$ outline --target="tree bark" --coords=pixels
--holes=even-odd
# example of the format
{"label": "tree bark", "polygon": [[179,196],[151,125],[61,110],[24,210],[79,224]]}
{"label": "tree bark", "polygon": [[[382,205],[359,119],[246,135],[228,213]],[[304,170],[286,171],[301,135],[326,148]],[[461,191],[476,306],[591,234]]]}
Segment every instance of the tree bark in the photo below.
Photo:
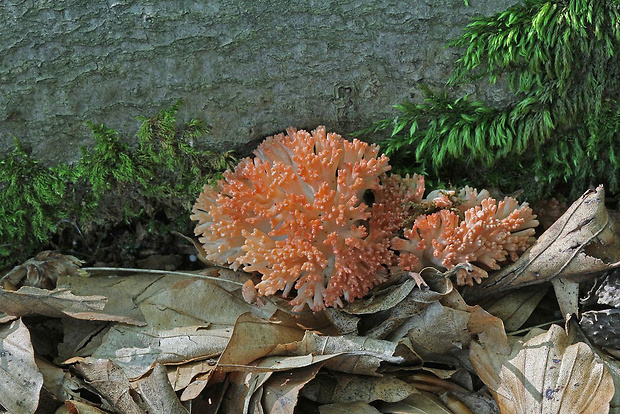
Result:
{"label": "tree bark", "polygon": [[[212,132],[197,145],[217,150],[250,148],[256,140],[291,126],[310,129],[323,124],[329,129],[344,134],[369,125],[372,121],[394,115],[391,105],[418,95],[417,82],[440,88],[450,76],[458,51],[444,48],[447,41],[457,37],[472,17],[503,11],[516,0],[472,0],[469,7],[461,0],[396,1],[331,0],[299,1],[214,0],[210,1],[175,0],[37,1],[3,0],[0,6],[0,80],[0,154],[13,146],[13,137],[32,149],[32,154],[50,165],[79,158],[79,147],[92,145],[93,140],[85,122],[103,123],[119,131],[130,140],[137,130],[136,115],[151,116],[182,98],[185,102],[179,115],[181,119],[200,118],[212,126]],[[504,100],[507,94],[498,87],[472,86],[469,91],[486,100]]]}

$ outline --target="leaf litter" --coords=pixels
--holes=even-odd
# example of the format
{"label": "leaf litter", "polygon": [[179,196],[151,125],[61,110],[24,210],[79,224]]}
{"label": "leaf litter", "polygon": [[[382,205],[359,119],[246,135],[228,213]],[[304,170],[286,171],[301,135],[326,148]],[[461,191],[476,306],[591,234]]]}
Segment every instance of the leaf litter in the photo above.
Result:
{"label": "leaf litter", "polygon": [[616,269],[620,258],[615,216],[606,210],[601,188],[584,193],[519,260],[490,275],[480,286],[457,289],[451,278],[458,268],[444,274],[430,267],[420,272],[426,289],[405,273],[395,274],[364,298],[336,310],[293,313],[281,297],[252,297],[253,275],[213,267],[192,273],[81,269],[78,259],[45,251],[3,276],[0,294],[1,334],[0,405],[9,412],[24,413],[112,413],[405,413],[618,412],[620,399],[614,391],[620,382],[616,316],[618,310]]}

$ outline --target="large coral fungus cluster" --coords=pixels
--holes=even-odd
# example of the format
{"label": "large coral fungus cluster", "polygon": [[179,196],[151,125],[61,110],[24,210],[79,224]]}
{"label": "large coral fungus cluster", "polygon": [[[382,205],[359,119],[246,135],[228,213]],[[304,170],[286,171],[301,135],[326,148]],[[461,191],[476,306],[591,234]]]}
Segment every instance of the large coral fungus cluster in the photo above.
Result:
{"label": "large coral fungus cluster", "polygon": [[[261,295],[270,295],[282,290],[285,296],[295,288],[297,295],[291,302],[295,310],[302,310],[306,304],[313,310],[320,310],[327,306],[342,306],[342,297],[348,301],[364,296],[370,289],[384,279],[384,265],[392,262],[393,253],[389,248],[391,234],[384,229],[396,227],[389,214],[376,214],[382,218],[381,224],[373,221],[371,208],[363,201],[366,191],[380,188],[380,176],[390,169],[387,156],[378,156],[378,147],[356,140],[350,142],[335,133],[327,133],[323,126],[310,133],[289,128],[286,133],[267,138],[254,152],[255,157],[243,159],[233,172],[226,172],[215,188],[207,185],[194,206],[192,219],[198,221],[196,232],[206,252],[206,258],[216,263],[262,274],[262,280],[256,287]],[[372,209],[381,210],[379,202]]]}
{"label": "large coral fungus cluster", "polygon": [[[479,192],[467,187],[459,192],[442,190],[433,191],[424,198],[424,176],[403,177],[385,174],[390,168],[387,157],[378,155],[379,147],[356,140],[351,142],[320,127],[310,133],[289,128],[286,133],[267,138],[251,156],[241,161],[234,171],[227,171],[216,186],[206,186],[194,206],[192,219],[198,221],[195,231],[204,247],[207,259],[218,264],[261,274],[263,279],[256,287],[260,295],[272,295],[281,290],[285,297],[294,290],[297,296],[290,301],[294,310],[302,310],[306,305],[316,311],[364,296],[371,288],[385,280],[388,270],[401,269],[415,274],[427,266],[450,270],[460,263],[471,264],[471,272],[464,269],[457,271],[457,283],[470,284],[487,276],[486,270],[497,269],[500,263],[515,258],[530,245],[537,221],[528,206],[508,197],[498,203],[484,190]],[[374,199],[370,206],[364,199]]]}

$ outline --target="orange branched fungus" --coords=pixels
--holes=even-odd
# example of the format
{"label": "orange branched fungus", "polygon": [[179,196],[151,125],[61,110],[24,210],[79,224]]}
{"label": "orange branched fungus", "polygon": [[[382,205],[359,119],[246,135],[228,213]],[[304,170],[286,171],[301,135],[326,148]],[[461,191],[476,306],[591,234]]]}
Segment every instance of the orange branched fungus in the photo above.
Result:
{"label": "orange branched fungus", "polygon": [[243,159],[233,172],[227,171],[215,187],[206,186],[193,208],[192,219],[198,221],[195,231],[206,252],[207,259],[219,264],[262,274],[262,280],[256,287],[260,295],[272,295],[281,290],[285,296],[295,288],[297,295],[291,302],[295,310],[302,310],[307,305],[316,312],[327,306],[343,306],[341,297],[348,301],[361,297],[385,278],[384,265],[392,263],[393,255],[389,245],[394,232],[403,220],[386,205],[391,200],[376,201],[371,208],[362,200],[367,190],[380,190],[380,176],[390,169],[387,156],[378,156],[379,147],[356,140],[350,142],[335,133],[327,133],[323,126],[310,133],[289,128],[287,133],[268,138],[254,151],[255,157]]}
{"label": "orange branched fungus", "polygon": [[[468,263],[472,265],[472,272],[461,268],[457,273],[457,284],[462,285],[473,285],[474,280],[479,283],[488,276],[486,269],[495,270],[500,268],[499,264],[507,259],[516,260],[519,253],[524,251],[533,243],[534,228],[539,224],[526,202],[520,205],[514,198],[507,197],[498,203],[484,190],[478,194],[476,190],[467,188],[458,193],[463,202],[455,205],[456,211],[443,209],[431,214],[418,216],[415,220],[412,227],[404,231],[404,238],[395,238],[392,243],[392,248],[399,251],[398,263],[401,269],[416,272],[427,266],[450,270],[460,263]],[[463,220],[458,214],[458,210],[465,211]]]}
{"label": "orange branched fungus", "polygon": [[[527,203],[520,204],[510,196],[497,203],[486,190],[479,191],[466,186],[463,190],[435,190],[424,197],[424,177],[416,174],[412,177],[385,174],[390,168],[387,157],[378,155],[379,147],[356,140],[350,142],[320,127],[310,133],[289,128],[286,133],[267,138],[254,152],[255,157],[246,158],[232,171],[227,171],[215,187],[206,186],[194,206],[192,219],[198,221],[195,231],[204,247],[206,258],[218,264],[261,274],[263,280],[254,288],[252,284],[243,287],[246,296],[296,292],[290,303],[297,312],[307,306],[316,311],[364,296],[376,285],[385,280],[389,269],[401,268],[423,281],[417,272],[428,266],[449,270],[462,263],[470,264],[469,269],[457,270],[457,283],[461,285],[479,282],[508,259],[514,260],[533,242],[534,228],[538,223]],[[363,201],[365,197],[375,201],[370,205]]]}

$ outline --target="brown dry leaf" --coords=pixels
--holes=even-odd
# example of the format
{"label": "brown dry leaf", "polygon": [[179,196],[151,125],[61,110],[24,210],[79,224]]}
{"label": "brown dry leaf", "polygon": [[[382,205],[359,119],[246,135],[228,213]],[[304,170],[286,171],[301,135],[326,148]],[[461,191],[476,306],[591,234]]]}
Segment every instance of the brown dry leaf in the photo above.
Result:
{"label": "brown dry leaf", "polygon": [[288,351],[297,355],[333,356],[325,362],[325,367],[332,370],[354,374],[377,375],[377,370],[382,362],[401,363],[403,358],[395,355],[397,344],[393,342],[366,337],[350,336],[323,336],[307,331],[301,341]]}
{"label": "brown dry leaf", "polygon": [[144,412],[138,405],[131,396],[131,388],[129,380],[123,369],[110,360],[106,359],[100,359],[88,358],[83,361],[76,364],[75,368],[98,392],[115,410],[129,414],[144,414]]}
{"label": "brown dry leaf", "polygon": [[42,251],[32,258],[20,265],[16,266],[9,272],[0,279],[3,289],[8,290],[14,290],[18,287],[24,286],[28,286],[46,289],[53,289],[56,285],[57,278],[62,275],[87,276],[87,272],[80,270],[80,266],[84,262],[70,255],[65,255],[52,251]]}
{"label": "brown dry leaf", "polygon": [[222,354],[218,362],[218,367],[224,371],[234,371],[240,369],[244,366],[262,357],[266,356],[280,344],[284,344],[298,341],[303,338],[304,331],[298,328],[286,326],[261,319],[249,313],[240,316],[235,324],[232,336],[225,350]]}
{"label": "brown dry leaf", "polygon": [[107,414],[107,411],[101,410],[92,404],[86,402],[74,400],[65,400],[65,405],[56,410],[55,414]]}
{"label": "brown dry leaf", "polygon": [[319,414],[349,414],[353,413],[358,414],[381,414],[381,412],[374,407],[366,403],[360,402],[353,403],[339,403],[323,405],[319,407]]}
{"label": "brown dry leaf", "polygon": [[[182,390],[189,386],[198,377],[203,378],[204,374],[208,374],[215,370],[216,364],[216,359],[212,358],[191,362],[178,366],[167,366],[168,378],[175,392]],[[182,398],[181,401],[185,401]]]}
{"label": "brown dry leaf", "polygon": [[156,364],[151,374],[138,382],[137,387],[140,393],[143,402],[146,407],[146,412],[151,413],[182,414],[189,414],[189,412],[181,403],[177,397],[169,381],[165,368],[160,364]]}
{"label": "brown dry leaf", "polygon": [[63,341],[57,345],[58,357],[61,360],[66,360],[73,357],[80,356],[84,357],[89,356],[100,346],[104,339],[105,335],[113,324],[109,322],[93,321],[89,321],[67,318],[61,318],[64,333]]}
{"label": "brown dry leaf", "polygon": [[620,240],[616,240],[613,221],[605,207],[603,186],[599,186],[596,190],[589,190],[581,198],[574,202],[564,214],[547,230],[539,238],[536,243],[515,262],[493,274],[479,285],[464,290],[464,298],[474,300],[511,289],[549,281],[553,282],[563,315],[577,312],[578,281],[591,277],[603,271],[620,265]]}
{"label": "brown dry leaf", "polygon": [[513,291],[508,292],[502,296],[496,297],[481,301],[479,304],[491,314],[501,319],[507,332],[516,331],[526,322],[547,292],[547,286],[529,286]]}
{"label": "brown dry leaf", "polygon": [[159,330],[149,327],[140,327],[121,325],[114,325],[105,335],[102,343],[92,354],[92,358],[99,359],[110,359],[120,366],[130,379],[138,378],[148,372],[155,363],[168,364],[178,364],[195,360],[217,357],[226,347],[230,339],[231,329],[208,329],[192,326],[166,330]]}
{"label": "brown dry leaf", "polygon": [[38,368],[35,359],[29,331],[20,318],[19,319],[0,327],[0,376],[0,405],[12,413],[35,413],[39,402],[39,396],[43,382],[43,377]]}
{"label": "brown dry leaf", "polygon": [[452,414],[453,412],[447,408],[439,398],[433,394],[422,392],[415,392],[402,401],[391,403],[381,402],[378,406],[382,413],[391,414]]}
{"label": "brown dry leaf", "polygon": [[[224,412],[239,413],[247,413],[264,412],[272,414],[293,413],[297,402],[299,391],[303,386],[313,379],[322,367],[322,363],[306,364],[311,361],[312,357],[308,356],[305,363],[300,362],[299,357],[294,357],[301,368],[290,368],[296,365],[288,361],[286,370],[276,365],[272,359],[269,363],[265,359],[252,368],[253,372],[236,371],[230,375],[230,382],[223,402]],[[269,369],[277,369],[281,369],[278,373]]]}
{"label": "brown dry leaf", "polygon": [[565,331],[557,325],[552,325],[548,331],[533,337],[529,336],[513,344],[511,355],[501,355],[477,343],[472,343],[470,359],[475,369],[482,380],[493,393],[503,413],[605,413],[609,411],[609,403],[614,394],[614,387],[612,378],[602,362],[584,342],[570,343]]}
{"label": "brown dry leaf", "polygon": [[297,403],[300,390],[310,381],[315,378],[322,364],[316,364],[307,367],[275,373],[267,380],[263,386],[262,400],[261,403],[266,413],[275,414],[293,414]]}
{"label": "brown dry leaf", "polygon": [[[239,290],[238,294],[223,288],[225,282],[213,282],[209,280],[174,274],[150,274],[146,273],[121,276],[92,276],[88,279],[63,277],[58,282],[76,294],[85,295],[96,293],[109,297],[109,301],[117,304],[118,308],[128,313],[131,309],[142,314],[148,325],[164,329],[171,329],[181,326],[220,325],[220,327],[231,327],[242,313],[251,312],[262,318],[268,319],[276,310],[275,306],[269,304],[261,308],[254,307],[244,301],[240,292],[241,285],[227,284],[227,288],[232,286],[233,290]],[[217,269],[219,274],[224,271]]]}
{"label": "brown dry leaf", "polygon": [[335,372],[331,374],[320,374],[301,390],[301,395],[313,401],[323,404],[340,403],[363,402],[368,403],[379,400],[390,402],[402,401],[413,393],[418,392],[410,385],[392,376],[374,377],[345,374]]}
{"label": "brown dry leaf", "polygon": [[[387,338],[393,341],[398,341],[409,347],[425,361],[443,363],[453,366],[461,366],[467,363],[467,350],[473,337],[491,346],[499,352],[510,352],[502,321],[498,318],[491,315],[479,306],[468,306],[456,290],[452,290],[439,301],[430,304],[424,311],[409,318]],[[404,343],[403,339],[409,340]]]}
{"label": "brown dry leaf", "polygon": [[77,296],[68,290],[63,288],[49,290],[25,286],[16,291],[10,291],[0,290],[0,311],[15,316],[35,316],[40,315],[59,318],[68,316],[79,319],[116,321],[130,323],[143,323],[122,315],[112,315],[102,312],[106,304],[107,298],[101,295]]}

